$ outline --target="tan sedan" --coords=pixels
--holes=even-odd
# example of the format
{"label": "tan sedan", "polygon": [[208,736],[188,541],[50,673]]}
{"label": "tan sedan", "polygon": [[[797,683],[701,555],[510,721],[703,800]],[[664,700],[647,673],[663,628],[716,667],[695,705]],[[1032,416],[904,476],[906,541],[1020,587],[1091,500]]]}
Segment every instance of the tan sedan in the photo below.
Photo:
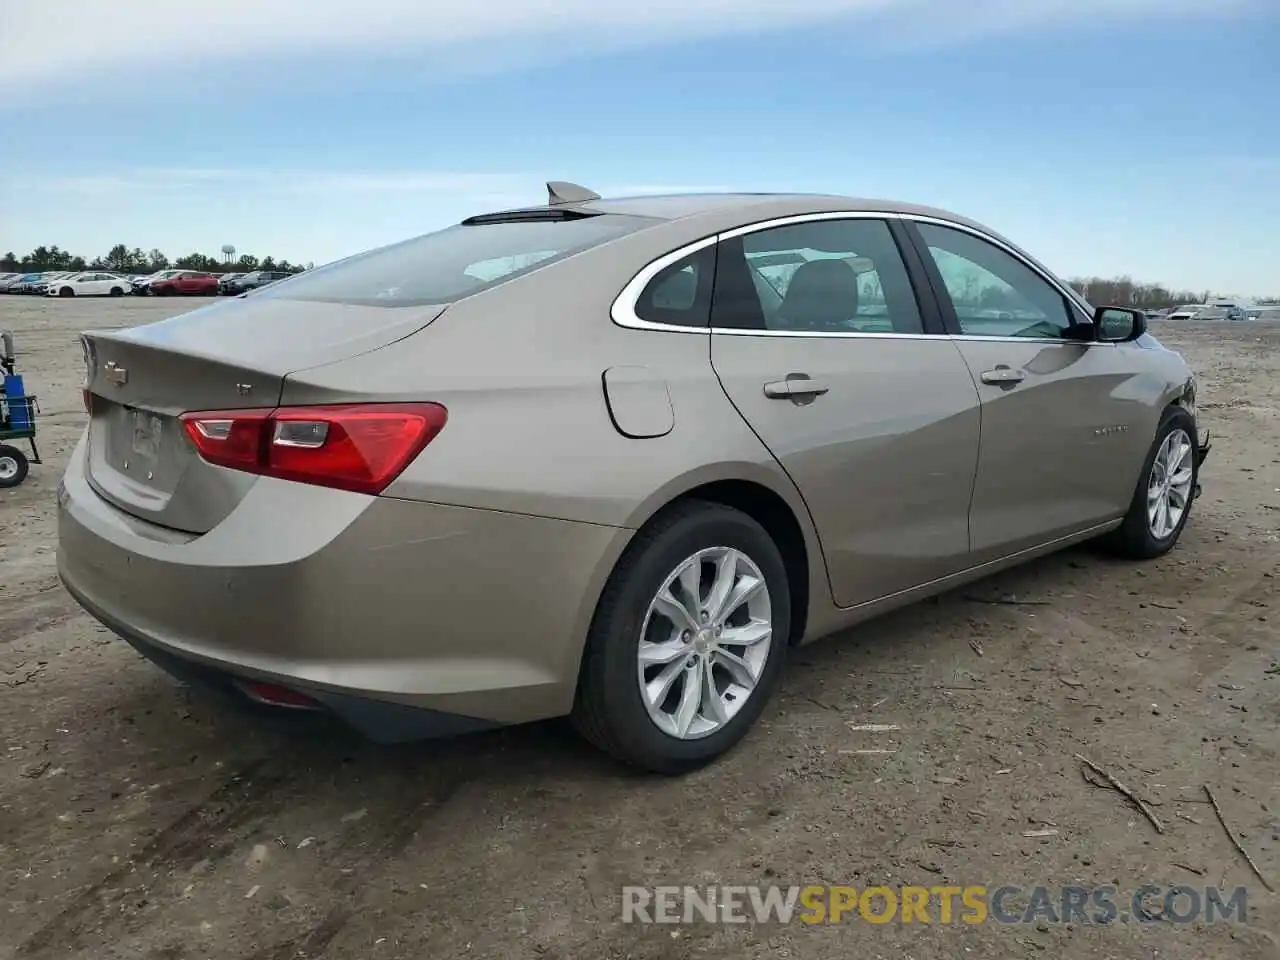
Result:
{"label": "tan sedan", "polygon": [[1174,546],[1189,516],[1207,443],[1196,423],[1194,378],[1181,357],[1158,344],[1136,310],[1092,307],[1025,252],[977,223],[936,209],[843,197],[719,195],[603,199],[573,184],[551,184],[547,205],[489,214],[155,324],[85,335],[87,427],[60,487],[59,571],[84,608],[167,670],[275,708],[328,712],[381,740],[416,738],[571,714],[586,736],[622,760],[664,773],[696,768],[731,748],[764,710],[791,648],[886,610],[1087,538],[1102,537],[1128,557],[1155,558]]}

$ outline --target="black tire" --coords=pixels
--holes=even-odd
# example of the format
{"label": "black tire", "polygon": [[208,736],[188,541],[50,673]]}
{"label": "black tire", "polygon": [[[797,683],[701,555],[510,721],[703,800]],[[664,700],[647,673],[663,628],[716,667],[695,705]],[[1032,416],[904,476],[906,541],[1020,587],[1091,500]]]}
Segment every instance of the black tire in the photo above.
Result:
{"label": "black tire", "polygon": [[[741,740],[764,709],[783,671],[790,636],[791,612],[787,571],[779,549],[764,528],[744,513],[719,504],[689,500],[659,515],[637,534],[612,573],[594,615],[587,642],[572,719],[579,733],[602,750],[625,763],[656,773],[671,775],[698,769],[723,755]],[[697,739],[681,739],[663,732],[651,718],[641,695],[638,671],[638,648],[649,604],[665,581],[685,560],[701,550],[720,546],[733,548],[748,556],[763,576],[769,595],[772,632],[768,654],[754,689],[735,715],[716,731]]]}
{"label": "black tire", "polygon": [[15,447],[5,444],[0,444],[0,488],[10,488],[18,486],[26,479],[29,469],[28,459],[22,451]]}
{"label": "black tire", "polygon": [[[1184,408],[1174,405],[1167,408],[1162,415],[1154,440],[1146,458],[1127,514],[1121,526],[1106,537],[1103,543],[1112,553],[1128,559],[1143,560],[1159,557],[1171,550],[1177,542],[1191,514],[1198,485],[1197,436],[1195,420]],[[1185,509],[1171,532],[1162,538],[1154,535],[1148,513],[1148,492],[1156,457],[1168,436],[1178,430],[1182,430],[1190,441],[1191,483]]]}
{"label": "black tire", "polygon": [[59,297],[74,297],[75,293],[74,289],[68,286],[64,286],[59,291]]}
{"label": "black tire", "polygon": [[122,288],[118,287],[112,287],[109,292],[110,297],[116,297],[123,296],[124,292]]}

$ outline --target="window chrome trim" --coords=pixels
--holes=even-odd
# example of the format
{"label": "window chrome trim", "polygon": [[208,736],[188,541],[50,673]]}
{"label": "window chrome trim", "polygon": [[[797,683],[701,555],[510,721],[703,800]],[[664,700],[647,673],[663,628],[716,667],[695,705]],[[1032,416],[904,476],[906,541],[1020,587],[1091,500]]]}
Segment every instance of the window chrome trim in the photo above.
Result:
{"label": "window chrome trim", "polygon": [[898,214],[876,211],[830,211],[817,213],[789,215],[731,229],[719,234],[718,240],[726,240],[770,229],[798,224],[831,220],[863,220],[867,219],[886,220],[899,218]]}
{"label": "window chrome trim", "polygon": [[720,235],[714,234],[681,247],[652,261],[644,267],[625,285],[612,304],[610,311],[611,318],[616,325],[629,329],[650,330],[679,333],[709,334],[711,328],[707,326],[695,326],[662,324],[644,320],[635,312],[638,299],[651,280],[664,269],[676,262],[719,242]]}
{"label": "window chrome trim", "polygon": [[739,336],[842,339],[947,340],[1057,344],[1076,343],[1082,346],[1117,346],[1113,343],[1075,341],[1051,338],[1022,338],[993,335],[983,335],[879,332],[847,332],[764,330],[662,324],[643,320],[634,312],[639,297],[650,281],[666,267],[707,247],[727,240],[778,227],[831,220],[897,220],[933,224],[967,233],[991,244],[1016,260],[1055,289],[1087,316],[1091,315],[1080,297],[1008,244],[979,229],[955,221],[919,214],[864,210],[860,211],[830,211],[778,217],[734,228],[691,242],[652,261],[640,270],[623,288],[611,305],[610,314],[613,323],[622,328],[651,331]]}

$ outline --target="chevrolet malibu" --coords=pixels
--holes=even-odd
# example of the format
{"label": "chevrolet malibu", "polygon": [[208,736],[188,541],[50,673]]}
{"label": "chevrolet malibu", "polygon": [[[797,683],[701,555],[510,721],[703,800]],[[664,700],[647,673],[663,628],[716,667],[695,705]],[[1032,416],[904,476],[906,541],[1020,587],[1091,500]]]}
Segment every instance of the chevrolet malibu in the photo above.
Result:
{"label": "chevrolet malibu", "polygon": [[693,769],[727,752],[761,715],[793,648],[874,615],[1080,541],[1099,538],[1121,556],[1149,560],[1172,549],[1188,520],[1209,443],[1196,422],[1196,381],[1181,357],[1150,336],[1141,311],[1092,306],[1019,247],[976,222],[933,208],[829,196],[693,195],[606,200],[575,184],[551,183],[547,205],[487,214],[160,323],[83,335],[89,420],[59,490],[59,575],[91,614],[167,671],[273,708],[327,712],[377,740],[407,740],[569,715],[587,738],[621,760],[663,774]]}

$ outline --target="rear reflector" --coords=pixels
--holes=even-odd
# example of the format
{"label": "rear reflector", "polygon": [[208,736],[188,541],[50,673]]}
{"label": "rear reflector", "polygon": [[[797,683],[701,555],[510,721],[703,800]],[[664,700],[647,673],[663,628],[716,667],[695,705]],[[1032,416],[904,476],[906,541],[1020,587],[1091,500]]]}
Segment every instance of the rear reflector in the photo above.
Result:
{"label": "rear reflector", "polygon": [[447,408],[435,403],[408,404],[380,403],[195,412],[180,416],[186,432],[202,458],[211,464],[261,475],[375,495],[384,490],[442,429],[447,421]]}
{"label": "rear reflector", "polygon": [[306,695],[275,684],[263,682],[244,682],[240,686],[250,698],[267,705],[297,709],[306,709],[317,710],[321,708],[319,702]]}

